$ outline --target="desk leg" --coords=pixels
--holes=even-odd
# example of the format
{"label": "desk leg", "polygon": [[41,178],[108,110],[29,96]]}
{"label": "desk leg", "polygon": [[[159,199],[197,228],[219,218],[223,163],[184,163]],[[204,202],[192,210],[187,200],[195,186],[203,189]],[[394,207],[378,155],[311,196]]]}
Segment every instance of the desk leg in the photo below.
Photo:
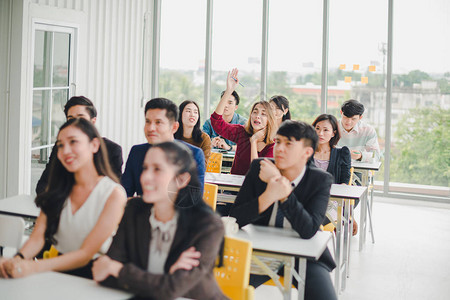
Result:
{"label": "desk leg", "polygon": [[341,262],[342,232],[342,201],[340,200],[336,202],[338,203],[337,211],[337,215],[336,234],[336,243],[335,260],[336,264],[335,275],[335,287],[336,295],[339,295],[341,288],[341,280],[340,282],[341,274]]}
{"label": "desk leg", "polygon": [[372,241],[372,243],[375,243],[373,228],[372,219],[373,198],[374,184],[374,176],[373,171],[370,171],[370,175],[368,179],[369,181],[368,190],[370,190],[370,203],[368,206],[368,212],[370,229]]}
{"label": "desk leg", "polygon": [[[352,223],[350,224],[349,222],[349,238],[347,252],[347,262],[346,273],[346,277],[349,278],[350,272],[350,266],[351,246],[351,239],[353,235],[353,225]],[[354,205],[355,201],[354,200],[350,200],[349,203],[349,218],[353,219],[352,220],[353,223],[355,219],[354,212]]]}
{"label": "desk leg", "polygon": [[[361,204],[360,213],[359,244],[359,250],[361,251],[363,248],[365,243],[366,233],[366,217],[368,201],[368,190],[364,198],[362,198],[360,202]],[[366,187],[368,187],[368,172],[369,171],[366,170],[362,171],[362,185]]]}
{"label": "desk leg", "polygon": [[[300,258],[299,261],[299,273],[297,274],[294,271],[294,275],[298,282],[298,300],[303,300],[304,298],[305,290],[306,272],[306,268],[307,260],[304,258]],[[295,275],[299,275],[297,276],[295,276]]]}
{"label": "desk leg", "polygon": [[341,280],[341,285],[342,290],[345,290],[346,284],[346,280],[348,268],[348,260],[349,252],[348,254],[350,239],[349,241],[350,233],[350,224],[349,220],[350,216],[350,203],[348,199],[344,199],[344,219],[343,217],[344,223],[344,245],[342,263],[343,266],[341,272],[342,273]]}
{"label": "desk leg", "polygon": [[292,277],[294,273],[295,262],[294,257],[285,257],[284,270],[284,285],[283,298],[286,300],[290,300],[291,298],[292,278]]}

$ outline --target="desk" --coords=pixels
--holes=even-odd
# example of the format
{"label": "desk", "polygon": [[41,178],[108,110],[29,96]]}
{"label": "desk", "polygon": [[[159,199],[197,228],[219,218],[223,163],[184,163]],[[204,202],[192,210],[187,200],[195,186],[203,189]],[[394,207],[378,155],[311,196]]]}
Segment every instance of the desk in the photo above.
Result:
{"label": "desk", "polygon": [[0,200],[0,214],[4,214],[34,219],[37,218],[41,210],[35,205],[33,196],[22,194],[24,195],[19,195],[7,198],[5,198]]}
{"label": "desk", "polygon": [[239,190],[243,183],[245,178],[245,176],[241,175],[225,174],[221,173],[208,173],[208,171],[205,175],[205,182],[208,183],[215,184],[219,186],[219,190],[235,191],[239,191]]}
{"label": "desk", "polygon": [[378,171],[381,165],[381,162],[365,163],[356,161],[352,161],[352,167],[354,167],[354,172],[358,172],[362,173],[361,185],[367,187],[370,194],[370,198],[369,195],[366,199],[368,200],[361,203],[360,225],[359,234],[359,250],[362,250],[365,243],[366,235],[367,223],[366,212],[368,213],[370,230],[373,244],[375,242],[374,237],[372,221],[371,212],[372,214],[373,192],[373,183],[374,177],[373,175],[375,171]]}
{"label": "desk", "polygon": [[[327,244],[331,237],[331,233],[318,231],[311,239],[303,239],[299,237],[298,233],[293,230],[271,227],[251,225],[247,225],[238,232],[237,237],[246,240],[251,241],[253,250],[253,260],[258,260],[254,255],[271,256],[284,261],[284,270],[285,274],[284,287],[282,287],[278,280],[279,276],[273,272],[267,272],[282,291],[284,299],[290,299],[292,282],[292,275],[296,278],[299,283],[298,299],[304,299],[304,284],[306,268],[306,259],[312,259],[317,260],[322,254],[326,248]],[[299,258],[300,266],[298,274],[294,268],[295,264],[294,258]]]}
{"label": "desk", "polygon": [[0,279],[1,299],[12,299],[55,300],[64,299],[68,300],[89,299],[106,299],[110,300],[121,299],[127,299],[132,298],[133,294],[118,290],[101,286],[92,280],[56,272],[47,272],[32,275],[24,278],[14,279]]}
{"label": "desk", "polygon": [[[360,200],[360,202],[365,202],[367,198],[367,188],[362,186],[353,186],[337,184],[332,184],[330,191],[330,201],[336,201],[338,204],[337,218],[335,226],[336,226],[336,239],[335,260],[336,264],[335,277],[335,284],[336,294],[338,295],[340,291],[345,289],[346,283],[346,279],[349,274],[350,252],[350,238],[352,234],[352,230],[350,223],[351,200]],[[344,211],[341,210],[345,207]]]}

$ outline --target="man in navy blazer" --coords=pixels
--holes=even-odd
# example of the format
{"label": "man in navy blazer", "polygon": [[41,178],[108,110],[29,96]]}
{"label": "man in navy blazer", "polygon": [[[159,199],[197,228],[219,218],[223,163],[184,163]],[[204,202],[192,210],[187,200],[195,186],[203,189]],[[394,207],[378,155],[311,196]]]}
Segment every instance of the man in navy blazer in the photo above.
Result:
{"label": "man in navy blazer", "polygon": [[[142,171],[144,158],[147,151],[153,144],[170,141],[174,141],[174,134],[177,130],[179,126],[178,119],[178,106],[170,100],[163,98],[154,98],[147,102],[145,108],[145,121],[144,132],[148,143],[138,145],[134,145],[130,151],[122,177],[121,182],[126,191],[128,198],[135,194],[142,195],[142,188],[140,182],[140,178]],[[203,189],[206,168],[204,155],[202,149],[187,143],[180,141],[190,148],[197,165],[198,177],[201,184],[201,188]]]}
{"label": "man in navy blazer", "polygon": [[[312,126],[303,122],[285,120],[278,130],[275,138],[274,155],[274,160],[266,158],[254,159],[230,212],[230,216],[235,217],[240,227],[244,226],[250,223],[258,225],[285,228],[291,228],[297,232],[301,238],[308,239],[315,235],[324,219],[329,199],[331,186],[333,179],[330,174],[307,162],[316,147],[318,139],[316,132]],[[335,263],[329,251],[325,249],[318,261],[308,260],[306,269],[305,292],[305,299],[324,300],[330,300],[337,299],[329,273],[336,267]],[[250,284],[256,287],[271,278],[261,275],[251,275]],[[295,267],[298,271],[298,261]]]}

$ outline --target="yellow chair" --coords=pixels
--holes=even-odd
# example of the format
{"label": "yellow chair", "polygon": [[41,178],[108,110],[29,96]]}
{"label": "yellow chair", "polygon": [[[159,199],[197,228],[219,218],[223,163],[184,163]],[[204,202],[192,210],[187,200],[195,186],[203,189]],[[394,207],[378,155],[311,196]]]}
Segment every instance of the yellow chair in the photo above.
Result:
{"label": "yellow chair", "polygon": [[217,198],[218,190],[218,185],[214,184],[205,183],[204,186],[203,200],[215,211],[216,209]]}
{"label": "yellow chair", "polygon": [[350,172],[350,174],[351,172],[350,177],[348,185],[353,185],[354,169],[354,167],[351,167]]}
{"label": "yellow chair", "polygon": [[50,249],[46,251],[44,251],[43,255],[43,259],[47,259],[57,257],[59,253],[57,249],[52,245],[51,245]]}
{"label": "yellow chair", "polygon": [[215,152],[211,152],[208,163],[206,168],[206,172],[217,173],[221,173],[222,162],[223,158],[223,154],[221,153]]}
{"label": "yellow chair", "polygon": [[249,285],[250,269],[252,250],[251,242],[236,238],[226,236],[224,246],[223,266],[214,268],[214,272],[216,280],[222,291],[228,298],[235,300],[250,300],[254,299],[254,288]]}

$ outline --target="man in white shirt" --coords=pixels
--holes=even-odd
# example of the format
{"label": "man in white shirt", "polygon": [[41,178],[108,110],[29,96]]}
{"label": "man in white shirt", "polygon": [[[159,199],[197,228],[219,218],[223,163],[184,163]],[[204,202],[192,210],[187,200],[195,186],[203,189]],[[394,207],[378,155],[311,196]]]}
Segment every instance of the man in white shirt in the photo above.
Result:
{"label": "man in white shirt", "polygon": [[345,101],[341,107],[341,119],[339,123],[339,129],[341,137],[337,145],[340,147],[346,146],[350,149],[351,157],[353,160],[365,162],[372,162],[380,160],[380,147],[379,147],[377,134],[374,128],[370,125],[362,121],[364,110],[364,105],[356,100],[351,99],[346,101]]}

